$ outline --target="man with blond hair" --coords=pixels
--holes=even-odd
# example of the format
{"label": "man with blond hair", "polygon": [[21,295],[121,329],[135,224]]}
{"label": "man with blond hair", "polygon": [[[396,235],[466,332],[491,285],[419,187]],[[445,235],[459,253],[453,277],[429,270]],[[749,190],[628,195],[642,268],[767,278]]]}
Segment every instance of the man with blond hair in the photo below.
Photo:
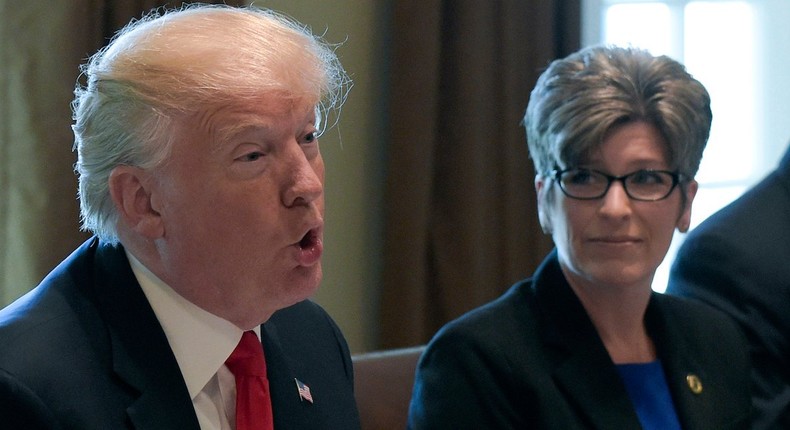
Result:
{"label": "man with blond hair", "polygon": [[341,106],[350,83],[332,50],[299,25],[273,12],[254,8],[198,5],[152,14],[127,26],[84,66],[85,86],[78,86],[73,107],[79,193],[84,228],[96,234],[53,270],[35,289],[0,312],[0,391],[21,407],[2,408],[0,422],[36,423],[37,428],[88,429],[358,429],[350,351],[340,330],[322,308],[308,299],[321,283],[324,221],[324,166],[317,140],[330,114]]}

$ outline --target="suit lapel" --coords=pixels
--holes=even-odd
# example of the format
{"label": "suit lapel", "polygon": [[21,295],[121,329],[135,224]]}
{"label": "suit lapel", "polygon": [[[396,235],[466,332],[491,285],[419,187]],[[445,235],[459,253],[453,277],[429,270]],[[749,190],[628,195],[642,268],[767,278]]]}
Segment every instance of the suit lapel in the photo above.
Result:
{"label": "suit lapel", "polygon": [[590,428],[605,429],[641,429],[640,423],[619,376],[604,346],[579,300],[575,296],[561,272],[555,251],[536,272],[534,289],[543,340],[549,352],[549,358],[554,365],[553,376],[559,389],[565,394],[581,418]]}
{"label": "suit lapel", "polygon": [[[704,388],[709,376],[702,367],[694,359],[699,346],[710,340],[695,340],[689,337],[688,332],[681,329],[684,325],[677,322],[685,319],[683,315],[669,315],[670,307],[666,306],[665,297],[657,293],[653,293],[645,317],[647,329],[656,346],[659,357],[664,367],[669,387],[682,428],[705,428],[710,426],[710,422],[707,417],[715,416],[714,405]],[[695,387],[700,387],[702,392],[696,392]],[[672,319],[676,323],[669,323]]]}
{"label": "suit lapel", "polygon": [[95,294],[104,319],[107,323],[112,350],[112,364],[116,374],[140,395],[127,409],[130,419],[136,429],[142,430],[179,428],[199,430],[199,426],[188,391],[175,358],[160,324],[135,278],[122,247],[93,243],[97,247],[94,277]]}
{"label": "suit lapel", "polygon": [[272,405],[274,412],[274,428],[311,428],[309,411],[313,408],[305,404],[300,398],[295,379],[301,376],[296,374],[292,365],[293,357],[289,357],[283,349],[276,325],[271,319],[261,326],[262,339],[266,360]]}
{"label": "suit lapel", "polygon": [[602,429],[630,429],[639,430],[641,427],[628,396],[620,382],[620,378],[610,363],[607,367],[602,367],[602,363],[596,363],[598,354],[589,354],[581,352],[572,354],[555,369],[554,376],[560,390],[565,392],[571,404],[577,408],[580,415],[589,423],[591,428]]}

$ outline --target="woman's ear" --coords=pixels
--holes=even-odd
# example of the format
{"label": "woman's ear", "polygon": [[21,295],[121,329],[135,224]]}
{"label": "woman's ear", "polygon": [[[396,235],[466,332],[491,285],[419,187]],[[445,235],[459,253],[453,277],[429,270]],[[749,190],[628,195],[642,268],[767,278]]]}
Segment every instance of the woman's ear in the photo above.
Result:
{"label": "woman's ear", "polygon": [[119,214],[119,229],[123,227],[129,230],[149,239],[155,239],[163,236],[164,232],[161,216],[152,203],[153,196],[156,191],[155,183],[148,172],[137,167],[123,165],[114,168],[110,174],[109,181],[110,193],[114,204]]}
{"label": "woman's ear", "polygon": [[677,228],[682,234],[688,231],[690,227],[692,204],[695,196],[698,190],[698,182],[692,179],[683,189],[685,193],[684,203],[676,225]]}
{"label": "woman's ear", "polygon": [[548,235],[552,234],[550,219],[549,215],[547,214],[546,201],[546,194],[548,189],[545,176],[536,175],[534,181],[537,199],[537,203],[539,222],[544,233]]}

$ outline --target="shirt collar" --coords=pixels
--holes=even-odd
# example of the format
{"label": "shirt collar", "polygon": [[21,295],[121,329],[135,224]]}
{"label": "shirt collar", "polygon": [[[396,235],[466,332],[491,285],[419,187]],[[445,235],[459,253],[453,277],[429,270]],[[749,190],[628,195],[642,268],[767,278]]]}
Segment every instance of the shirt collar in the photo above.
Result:
{"label": "shirt collar", "polygon": [[[232,323],[197,306],[179,294],[144,266],[140,261],[127,251],[127,255],[133,272],[162,327],[179,366],[192,399],[196,397],[215,374],[239,343],[244,331]],[[260,340],[260,326],[254,329]]]}

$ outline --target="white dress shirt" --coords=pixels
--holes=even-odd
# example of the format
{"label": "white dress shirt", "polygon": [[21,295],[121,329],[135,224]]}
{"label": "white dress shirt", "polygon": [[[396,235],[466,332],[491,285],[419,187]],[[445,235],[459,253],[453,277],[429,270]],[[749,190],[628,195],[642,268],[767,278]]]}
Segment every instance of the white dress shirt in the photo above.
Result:
{"label": "white dress shirt", "polygon": [[[232,323],[208,312],[185,299],[150,271],[127,250],[127,255],[134,273],[140,285],[163,329],[183,375],[200,425],[201,430],[235,430],[235,380],[233,375],[224,363],[236,347],[242,337],[243,331]],[[260,327],[254,329],[260,340]]]}

